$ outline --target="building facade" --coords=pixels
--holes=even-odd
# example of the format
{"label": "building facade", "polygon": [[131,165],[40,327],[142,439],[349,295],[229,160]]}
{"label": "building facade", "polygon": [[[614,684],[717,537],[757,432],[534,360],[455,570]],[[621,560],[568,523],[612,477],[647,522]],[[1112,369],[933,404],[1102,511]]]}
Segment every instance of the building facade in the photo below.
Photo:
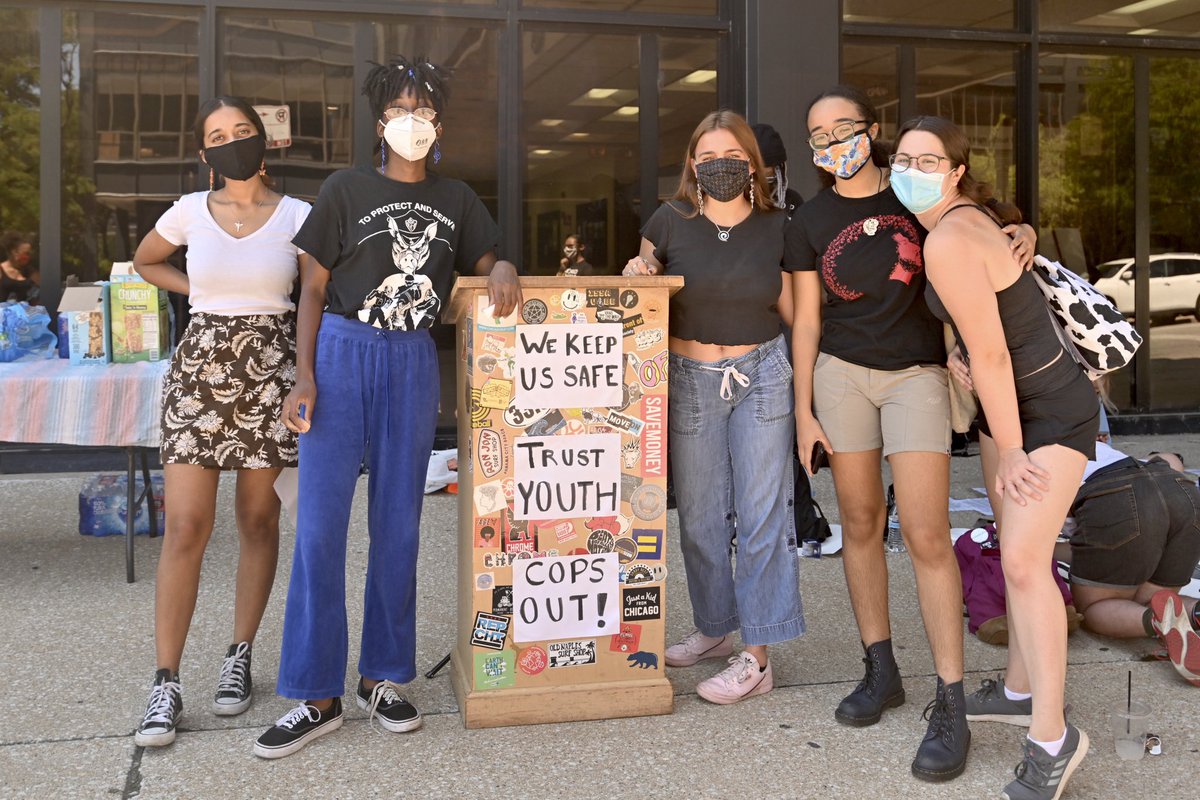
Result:
{"label": "building facade", "polygon": [[[1039,228],[1042,251],[1093,277],[1121,271],[1105,262],[1134,258],[1126,285],[1148,344],[1133,367],[1113,376],[1112,399],[1127,410],[1193,412],[1200,404],[1200,273],[1188,258],[1150,258],[1153,253],[1200,253],[1199,151],[1189,140],[1200,128],[1200,11],[1191,0],[979,0],[440,0],[155,0],[58,3],[0,0],[0,15],[9,45],[0,75],[0,228],[35,232],[45,302],[55,305],[63,279],[95,280],[131,253],[165,208],[181,194],[208,186],[191,127],[198,104],[214,94],[234,94],[261,105],[288,106],[292,144],[268,154],[268,170],[280,191],[311,200],[331,171],[379,159],[375,123],[358,88],[370,64],[400,52],[455,68],[438,171],[470,182],[502,226],[502,253],[531,275],[555,272],[565,237],[576,233],[588,244],[587,259],[602,271],[616,272],[637,249],[640,225],[677,184],[688,137],[701,116],[718,107],[732,107],[780,129],[788,149],[792,182],[808,197],[818,188],[806,143],[806,103],[821,89],[842,81],[862,87],[879,107],[887,139],[909,115],[938,113],[962,124],[973,142],[972,168]],[[445,420],[452,419],[453,394],[446,386]]]}

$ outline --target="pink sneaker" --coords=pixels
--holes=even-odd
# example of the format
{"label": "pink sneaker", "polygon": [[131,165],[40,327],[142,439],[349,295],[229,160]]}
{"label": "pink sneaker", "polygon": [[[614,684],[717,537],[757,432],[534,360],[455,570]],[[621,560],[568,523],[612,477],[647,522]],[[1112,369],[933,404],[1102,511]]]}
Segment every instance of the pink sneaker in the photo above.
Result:
{"label": "pink sneaker", "polygon": [[1171,590],[1161,590],[1151,598],[1152,622],[1153,626],[1166,646],[1172,663],[1179,674],[1190,683],[1200,687],[1200,635],[1191,626],[1190,615],[1186,613],[1182,600],[1178,594]]}
{"label": "pink sneaker", "polygon": [[773,687],[773,674],[770,661],[764,670],[760,671],[758,662],[755,657],[744,650],[739,654],[730,658],[728,668],[697,685],[697,693],[703,698],[715,704],[731,704],[755,695],[768,693]]}
{"label": "pink sneaker", "polygon": [[665,655],[665,661],[668,666],[677,667],[691,666],[702,660],[712,658],[726,658],[733,653],[732,639],[730,635],[719,637],[708,637],[697,630],[693,630],[679,642],[667,648]]}

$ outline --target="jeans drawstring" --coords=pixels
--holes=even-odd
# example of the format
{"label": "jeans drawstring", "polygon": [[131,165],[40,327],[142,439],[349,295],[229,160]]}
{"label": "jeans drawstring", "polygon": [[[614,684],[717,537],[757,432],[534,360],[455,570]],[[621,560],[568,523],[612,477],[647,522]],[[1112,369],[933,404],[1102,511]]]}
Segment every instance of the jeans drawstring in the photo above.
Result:
{"label": "jeans drawstring", "polygon": [[734,395],[731,379],[744,388],[750,385],[750,378],[737,370],[736,366],[731,364],[723,367],[716,367],[700,365],[700,368],[711,371],[722,373],[722,380],[720,392],[721,398],[727,401],[732,400]]}

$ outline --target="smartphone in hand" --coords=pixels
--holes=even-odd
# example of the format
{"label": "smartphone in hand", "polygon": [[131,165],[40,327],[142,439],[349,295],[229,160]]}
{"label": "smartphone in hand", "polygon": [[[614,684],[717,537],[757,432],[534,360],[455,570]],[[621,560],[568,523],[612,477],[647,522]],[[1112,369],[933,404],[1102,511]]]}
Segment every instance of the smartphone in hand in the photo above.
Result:
{"label": "smartphone in hand", "polygon": [[810,470],[813,475],[817,474],[822,467],[829,467],[828,455],[822,442],[818,441],[814,443],[810,459]]}

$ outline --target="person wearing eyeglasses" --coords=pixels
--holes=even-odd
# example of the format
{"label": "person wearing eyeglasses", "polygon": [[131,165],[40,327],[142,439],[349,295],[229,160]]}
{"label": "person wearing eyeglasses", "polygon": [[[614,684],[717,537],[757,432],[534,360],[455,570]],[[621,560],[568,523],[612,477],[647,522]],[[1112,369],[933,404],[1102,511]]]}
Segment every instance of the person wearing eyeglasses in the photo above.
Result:
{"label": "person wearing eyeglasses", "polygon": [[[843,724],[860,727],[876,724],[885,710],[905,703],[906,695],[892,645],[888,603],[888,568],[882,540],[886,520],[881,457],[889,461],[903,534],[916,576],[918,598],[938,678],[927,730],[912,764],[913,775],[927,781],[951,780],[964,770],[970,738],[963,715],[961,582],[949,534],[950,404],[942,323],[931,314],[924,301],[923,231],[889,185],[887,149],[879,143],[879,115],[864,93],[853,87],[839,86],[819,94],[808,106],[809,144],[826,188],[798,209],[786,228],[785,265],[793,271],[796,424],[800,458],[811,475],[814,448],[819,442],[829,454],[843,532],[843,567],[867,665],[863,679],[837,707],[834,717]],[[1024,262],[1032,259],[1033,231],[1026,226],[1013,241],[1013,255]]]}
{"label": "person wearing eyeglasses", "polygon": [[1014,262],[1002,225],[1019,221],[1019,210],[989,200],[990,191],[970,174],[970,142],[960,128],[944,118],[924,116],[907,121],[898,132],[890,179],[896,196],[928,232],[924,247],[928,279],[926,301],[938,317],[951,324],[981,406],[980,445],[984,477],[1000,537],[1010,635],[1004,684],[1007,700],[1031,700],[1030,724],[1014,778],[1001,793],[1008,800],[1056,800],[1089,748],[1088,736],[1063,717],[1068,626],[1059,588],[1046,565],[1051,562],[1056,539],[1079,488],[1086,463],[1095,459],[1100,407],[1090,380],[1063,346],[1034,277]]}
{"label": "person wearing eyeglasses", "polygon": [[415,676],[416,563],[423,489],[437,421],[439,390],[437,354],[430,330],[448,299],[455,272],[488,276],[488,292],[497,317],[511,313],[521,300],[516,266],[495,256],[499,230],[479,198],[466,184],[428,171],[427,156],[438,162],[450,71],[420,57],[412,61],[402,56],[370,69],[363,83],[381,139],[381,164],[338,171],[325,180],[309,218],[294,239],[305,253],[298,319],[296,384],[283,405],[284,424],[299,433],[299,497],[295,550],[286,606],[277,692],[301,702],[256,740],[253,753],[264,758],[283,758],[342,725],[348,638],[345,599],[345,564],[350,509],[364,456],[368,466],[369,548],[355,703],[390,732],[412,731],[421,725],[421,715],[399,689]]}

